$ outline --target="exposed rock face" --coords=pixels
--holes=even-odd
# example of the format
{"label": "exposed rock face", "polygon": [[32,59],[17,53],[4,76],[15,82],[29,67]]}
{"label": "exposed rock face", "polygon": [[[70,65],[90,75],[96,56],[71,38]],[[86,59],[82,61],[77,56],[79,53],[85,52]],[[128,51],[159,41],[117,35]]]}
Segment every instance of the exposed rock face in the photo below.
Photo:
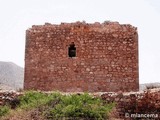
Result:
{"label": "exposed rock face", "polygon": [[15,89],[16,90],[22,88],[23,88],[24,76],[24,69],[20,67],[13,63],[9,62],[0,62],[0,89],[7,90]]}
{"label": "exposed rock face", "polygon": [[[82,22],[78,22],[74,23],[63,23],[59,25],[46,24],[38,26],[34,26],[26,31],[26,43],[25,66],[25,80],[24,85],[25,89],[55,90],[66,91],[86,91],[93,92],[120,91],[118,90],[127,91],[137,91],[139,88],[138,63],[138,37],[137,28],[127,24],[121,25],[117,22],[110,22],[89,24]],[[69,48],[72,43],[75,48],[71,52],[73,53],[70,54]],[[69,54],[73,56],[74,57],[70,57]]]}

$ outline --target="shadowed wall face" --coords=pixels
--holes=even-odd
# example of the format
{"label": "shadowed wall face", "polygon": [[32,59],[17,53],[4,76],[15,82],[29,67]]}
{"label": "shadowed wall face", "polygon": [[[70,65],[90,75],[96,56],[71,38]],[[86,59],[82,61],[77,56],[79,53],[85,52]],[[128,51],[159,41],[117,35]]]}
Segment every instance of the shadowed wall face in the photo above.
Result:
{"label": "shadowed wall face", "polygon": [[130,25],[121,25],[116,22],[99,23],[89,24],[82,22],[78,22],[74,23],[63,23],[59,25],[46,24],[44,25],[34,26],[26,31],[26,42],[25,65],[25,80],[24,85],[25,89],[53,90],[68,91],[83,91],[96,92],[119,91],[137,91],[139,88],[138,63],[138,36],[137,29]]}

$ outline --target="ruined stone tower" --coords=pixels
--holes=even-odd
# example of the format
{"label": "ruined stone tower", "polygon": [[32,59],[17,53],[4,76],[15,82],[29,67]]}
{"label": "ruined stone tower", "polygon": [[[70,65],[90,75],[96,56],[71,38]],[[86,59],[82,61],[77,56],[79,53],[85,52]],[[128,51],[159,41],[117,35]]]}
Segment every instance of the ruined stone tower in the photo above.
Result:
{"label": "ruined stone tower", "polygon": [[27,89],[43,90],[48,91],[48,90],[71,91],[81,91],[96,92],[119,91],[137,91],[139,88],[138,63],[138,37],[137,28],[132,26],[128,24],[120,24],[117,22],[109,22],[89,24],[84,22],[77,22],[75,23],[61,23],[60,25],[56,25],[47,23],[44,25],[40,25],[34,26],[26,31],[26,40],[25,63],[25,77],[24,88]]}

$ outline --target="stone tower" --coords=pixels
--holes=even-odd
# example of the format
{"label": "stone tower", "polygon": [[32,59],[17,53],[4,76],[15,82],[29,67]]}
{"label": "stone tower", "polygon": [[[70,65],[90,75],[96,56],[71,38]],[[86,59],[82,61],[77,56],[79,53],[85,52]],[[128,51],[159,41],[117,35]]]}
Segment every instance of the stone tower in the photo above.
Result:
{"label": "stone tower", "polygon": [[120,24],[117,22],[105,22],[101,24],[97,22],[93,24],[89,24],[84,22],[78,22],[74,23],[61,23],[60,25],[56,25],[47,23],[44,25],[38,25],[34,26],[26,31],[26,40],[25,63],[25,74],[24,89],[46,90],[44,91],[52,90],[56,90],[68,92],[79,91],[97,92],[118,91],[137,91],[139,88],[138,56],[138,37],[137,28],[132,26],[128,24]]}

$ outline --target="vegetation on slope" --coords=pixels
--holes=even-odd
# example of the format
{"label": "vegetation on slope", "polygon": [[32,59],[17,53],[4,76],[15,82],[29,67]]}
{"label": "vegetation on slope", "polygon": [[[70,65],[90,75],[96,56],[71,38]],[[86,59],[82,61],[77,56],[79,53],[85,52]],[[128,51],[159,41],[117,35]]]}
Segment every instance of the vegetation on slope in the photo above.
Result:
{"label": "vegetation on slope", "polygon": [[[14,115],[19,111],[25,114],[25,110],[27,114],[27,111],[36,111],[36,114],[38,114],[38,116],[41,116],[41,119],[67,119],[93,119],[91,120],[98,119],[104,119],[108,118],[108,114],[112,109],[114,107],[114,103],[106,104],[101,98],[97,98],[92,96],[87,93],[81,94],[63,95],[59,93],[48,93],[50,94],[33,91],[29,91],[24,94],[24,95],[19,97],[18,99],[7,105],[2,107],[1,105],[0,110],[0,116],[8,116],[12,114],[14,114]],[[14,108],[14,110],[12,109],[10,108]]]}

